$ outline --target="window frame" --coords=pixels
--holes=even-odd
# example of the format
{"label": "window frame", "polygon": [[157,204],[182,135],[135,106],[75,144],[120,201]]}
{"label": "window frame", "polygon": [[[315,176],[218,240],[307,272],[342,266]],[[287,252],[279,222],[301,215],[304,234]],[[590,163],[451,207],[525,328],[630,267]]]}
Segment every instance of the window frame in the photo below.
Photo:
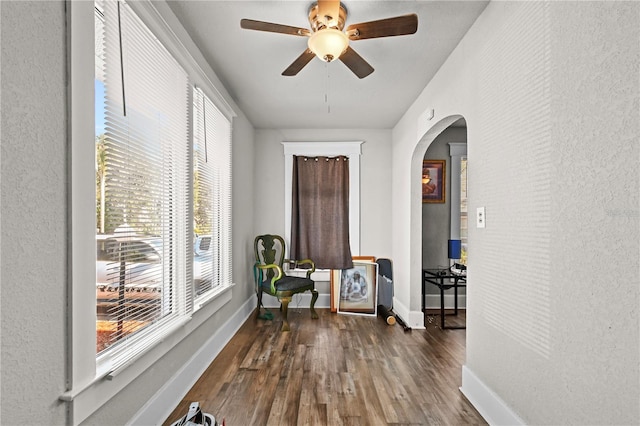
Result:
{"label": "window frame", "polygon": [[467,143],[463,142],[449,142],[450,168],[450,218],[450,239],[461,239],[461,159],[467,157]]}
{"label": "window frame", "polygon": [[[219,197],[214,196],[212,201],[215,212],[212,216],[212,223],[216,217],[218,221],[227,222],[227,226],[212,233],[209,248],[213,253],[220,252],[225,252],[224,262],[214,261],[211,267],[211,277],[218,277],[218,284],[214,283],[212,288],[201,294],[196,294],[195,277],[192,281],[193,287],[193,305],[195,312],[207,304],[220,290],[225,288],[225,283],[219,281],[231,278],[232,271],[232,263],[231,250],[223,246],[225,242],[231,244],[232,210],[232,203],[231,196],[227,197],[223,196]],[[215,131],[211,142],[213,154],[225,154],[219,155],[213,160],[212,172],[218,175],[213,185],[213,192],[222,192],[231,195],[232,191],[232,178],[231,174],[232,160],[232,121],[229,120],[228,136],[225,131],[225,137],[228,137],[228,145],[224,146],[220,153],[216,152],[215,148],[220,146],[220,141],[214,137],[220,133]],[[206,139],[210,125],[204,125],[206,121],[203,114],[203,129],[199,129],[196,120],[196,113],[195,108],[196,96],[203,96],[202,104],[211,103],[217,109],[214,103],[200,87],[193,85],[191,106],[192,128],[190,144],[191,148],[191,188],[194,188],[194,176],[195,142],[196,134],[201,130],[205,133],[201,136]],[[190,205],[192,220],[194,215],[194,194],[191,193]],[[219,109],[207,115],[219,118],[224,115]],[[191,246],[193,248],[191,259],[194,263],[196,251],[192,241]],[[225,165],[221,164],[220,158],[228,158],[229,164]],[[194,266],[191,271],[196,271]]]}
{"label": "window frame", "polygon": [[[105,133],[113,151],[105,148],[105,161],[108,166],[115,157],[118,170],[135,181],[117,179],[107,184],[107,191],[116,199],[128,199],[122,207],[131,215],[117,218],[118,228],[109,232],[117,239],[122,235],[118,230],[130,235],[137,230],[147,238],[151,237],[143,229],[148,223],[156,227],[153,232],[161,242],[161,261],[155,273],[159,273],[160,300],[139,312],[125,301],[111,305],[111,314],[124,322],[131,320],[145,321],[146,325],[126,336],[125,331],[109,335],[110,344],[98,353],[97,360],[99,370],[109,370],[109,375],[117,374],[119,370],[188,320],[193,311],[190,287],[181,284],[192,280],[189,259],[189,217],[190,183],[191,96],[192,84],[188,74],[163,44],[140,18],[127,2],[109,2],[101,0],[96,3],[96,30],[110,30],[105,35],[105,45],[117,46],[118,41],[120,51],[107,51],[96,43],[96,61],[114,61],[103,69],[105,92],[104,98],[96,93],[97,102],[111,105],[105,116],[106,129]],[[141,209],[137,194],[130,210],[131,192],[142,188],[152,204],[161,203],[163,212],[148,213],[149,203]],[[156,80],[163,95],[147,89],[148,73],[157,70],[163,77]],[[145,274],[131,276],[123,274],[119,279],[121,285],[135,285],[148,278]],[[158,56],[153,67],[148,62],[138,63],[134,60],[145,52]],[[132,252],[123,252],[124,261],[132,261]],[[115,262],[105,266],[117,270],[122,266]],[[123,37],[119,41],[117,28],[120,23]],[[152,151],[155,155],[149,157],[140,153]],[[139,172],[142,163],[149,171]],[[139,135],[133,140],[128,139],[130,134]],[[156,119],[159,114],[170,120]],[[106,324],[116,320],[112,317]]]}
{"label": "window frame", "polygon": [[[94,59],[95,55],[94,16],[95,11],[94,2],[67,1],[67,35],[69,78],[68,90],[69,176],[69,213],[67,225],[70,229],[67,321],[67,388],[59,399],[69,404],[69,424],[79,424],[167,353],[175,342],[161,342],[151,347],[137,359],[105,380],[109,373],[108,369],[98,364],[96,358],[96,302],[95,287],[85,283],[95,282],[96,272],[95,173],[95,145],[85,141],[93,141],[95,136],[94,98]],[[154,4],[147,0],[127,3],[188,73],[192,84],[200,88],[231,123],[233,133],[233,118],[237,115],[215,86],[221,84],[167,5],[162,3]],[[171,332],[180,330],[182,339],[232,299],[233,282],[216,289],[208,298],[200,303],[202,313],[174,326]]]}
{"label": "window frame", "polygon": [[[322,142],[283,141],[285,161],[284,168],[284,218],[285,226],[284,237],[288,251],[291,239],[291,216],[293,156],[345,156],[349,158],[349,227],[351,252],[354,257],[360,255],[360,162],[362,141]],[[313,279],[329,281],[329,270],[317,270]]]}

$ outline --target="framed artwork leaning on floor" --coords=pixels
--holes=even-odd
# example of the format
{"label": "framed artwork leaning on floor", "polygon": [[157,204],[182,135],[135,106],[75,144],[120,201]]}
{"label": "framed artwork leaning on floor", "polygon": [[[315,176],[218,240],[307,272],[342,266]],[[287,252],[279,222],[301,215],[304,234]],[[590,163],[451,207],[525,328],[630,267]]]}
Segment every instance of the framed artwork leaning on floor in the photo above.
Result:
{"label": "framed artwork leaning on floor", "polygon": [[340,270],[339,275],[338,313],[377,316],[377,274],[378,264],[372,261],[368,261],[354,260],[354,264],[353,268]]}
{"label": "framed artwork leaning on floor", "polygon": [[[340,291],[341,270],[330,270],[330,310],[332,313],[336,313],[338,308],[339,297]],[[352,258],[354,262],[357,261],[375,262],[375,256],[353,256]]]}

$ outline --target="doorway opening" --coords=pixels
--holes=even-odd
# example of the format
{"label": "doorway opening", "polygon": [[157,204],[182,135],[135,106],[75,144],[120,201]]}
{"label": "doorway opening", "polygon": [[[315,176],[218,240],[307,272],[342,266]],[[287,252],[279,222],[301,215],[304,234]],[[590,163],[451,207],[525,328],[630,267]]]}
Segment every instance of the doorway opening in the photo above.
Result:
{"label": "doorway opening", "polygon": [[[419,215],[422,224],[419,245],[421,252],[421,307],[425,327],[462,328],[466,327],[466,262],[469,249],[467,227],[467,132],[466,121],[460,116],[452,116],[439,122],[427,132],[418,145],[416,154],[422,153],[422,183]],[[426,279],[434,274],[435,278]]]}

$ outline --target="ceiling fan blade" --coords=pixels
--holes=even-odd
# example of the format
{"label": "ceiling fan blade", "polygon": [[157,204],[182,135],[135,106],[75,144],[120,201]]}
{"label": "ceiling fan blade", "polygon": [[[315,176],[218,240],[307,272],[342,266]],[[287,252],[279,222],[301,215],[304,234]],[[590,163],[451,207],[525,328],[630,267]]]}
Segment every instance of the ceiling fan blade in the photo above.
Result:
{"label": "ceiling fan blade", "polygon": [[418,22],[418,18],[416,14],[409,14],[401,16],[379,20],[355,24],[348,26],[346,33],[351,40],[357,40],[413,34],[417,31]]}
{"label": "ceiling fan blade", "polygon": [[306,49],[289,67],[282,72],[282,76],[294,76],[298,74],[298,72],[302,70],[315,56],[315,55],[310,49]]}
{"label": "ceiling fan blade", "polygon": [[374,71],[373,67],[349,46],[341,55],[339,58],[357,77],[361,79],[369,75]]}
{"label": "ceiling fan blade", "polygon": [[267,22],[248,19],[241,19],[241,28],[246,29],[278,33],[301,36],[310,36],[312,32],[308,29]]}
{"label": "ceiling fan blade", "polygon": [[340,0],[318,0],[318,15],[322,18],[326,18],[326,23],[328,27],[333,22],[335,27],[337,24],[339,18],[340,4]]}

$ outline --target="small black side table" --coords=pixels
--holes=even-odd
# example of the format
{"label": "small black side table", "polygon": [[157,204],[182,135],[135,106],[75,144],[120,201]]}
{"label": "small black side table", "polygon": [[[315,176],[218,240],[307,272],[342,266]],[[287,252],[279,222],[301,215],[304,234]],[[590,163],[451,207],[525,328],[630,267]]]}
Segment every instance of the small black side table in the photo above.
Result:
{"label": "small black side table", "polygon": [[454,313],[449,315],[458,315],[458,289],[466,286],[466,276],[453,273],[448,267],[443,269],[423,269],[422,294],[422,312],[426,315],[425,299],[427,283],[432,284],[440,288],[441,304],[440,311],[441,325],[441,329],[465,329],[467,326],[445,326],[444,291],[449,289],[454,288]]}

